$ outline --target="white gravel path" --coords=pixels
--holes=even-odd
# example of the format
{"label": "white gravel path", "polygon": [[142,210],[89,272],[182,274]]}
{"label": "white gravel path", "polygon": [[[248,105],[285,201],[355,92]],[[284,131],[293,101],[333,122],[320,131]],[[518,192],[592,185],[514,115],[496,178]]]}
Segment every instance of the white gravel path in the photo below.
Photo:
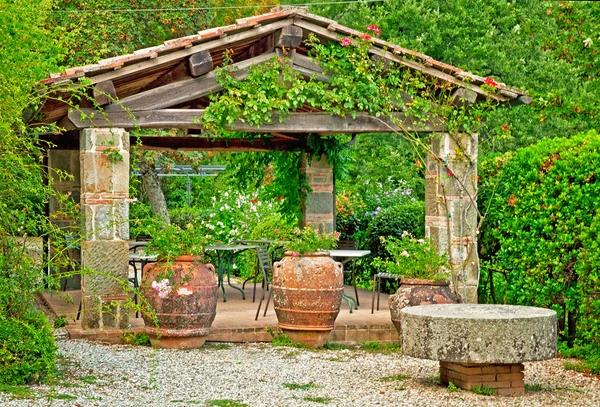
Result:
{"label": "white gravel path", "polygon": [[[355,350],[315,351],[256,344],[248,345],[232,345],[223,350],[212,347],[189,351],[157,350],[147,347],[105,345],[83,341],[59,340],[59,352],[65,356],[66,375],[62,381],[65,385],[31,387],[39,398],[18,400],[0,392],[0,406],[20,407],[24,406],[81,407],[105,406],[109,407],[204,406],[208,400],[231,399],[252,407],[299,406],[325,406],[322,402],[306,401],[305,397],[323,397],[329,399],[328,406],[401,406],[452,407],[539,406],[600,407],[600,379],[564,369],[560,359],[526,364],[525,383],[543,385],[544,391],[529,391],[522,397],[494,397],[478,395],[467,391],[450,392],[435,382],[439,363],[392,354],[370,353]],[[306,384],[313,383],[314,387],[307,390],[286,388],[285,383]],[[77,397],[67,400],[47,396],[49,392]],[[404,380],[381,381],[385,376],[406,375]]]}

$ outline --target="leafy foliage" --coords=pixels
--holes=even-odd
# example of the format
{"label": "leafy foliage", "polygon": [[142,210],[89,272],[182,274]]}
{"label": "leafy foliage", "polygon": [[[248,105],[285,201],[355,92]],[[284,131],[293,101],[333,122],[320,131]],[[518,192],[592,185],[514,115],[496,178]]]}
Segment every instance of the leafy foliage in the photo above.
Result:
{"label": "leafy foliage", "polygon": [[577,341],[598,346],[600,342],[600,331],[596,322],[600,314],[600,301],[598,294],[600,276],[598,266],[599,208],[595,198],[600,191],[600,183],[596,174],[600,158],[600,136],[593,131],[570,138],[544,141],[534,146],[488,160],[481,165],[484,206],[490,206],[481,238],[481,255],[488,272],[483,275],[483,298],[489,296],[493,301],[553,308],[558,314],[560,335],[572,345]]}
{"label": "leafy foliage", "polygon": [[204,253],[204,247],[208,242],[203,230],[190,222],[182,226],[174,224],[167,224],[156,219],[147,230],[151,238],[146,248],[146,253],[157,255],[160,260],[172,260],[179,256],[188,255],[199,256]]}
{"label": "leafy foliage", "polygon": [[397,274],[409,278],[436,280],[443,280],[448,278],[449,263],[446,255],[440,255],[434,245],[428,240],[422,239],[418,239],[406,232],[401,238],[389,237],[380,237],[386,252],[389,256],[389,259],[384,259],[377,257],[372,261],[375,268],[382,272]]}
{"label": "leafy foliage", "polygon": [[280,229],[281,240],[285,240],[285,248],[289,251],[293,252],[293,256],[303,255],[323,251],[327,251],[333,249],[337,246],[337,242],[339,238],[339,232],[328,233],[319,231],[309,225],[301,229],[296,227],[291,233]]}

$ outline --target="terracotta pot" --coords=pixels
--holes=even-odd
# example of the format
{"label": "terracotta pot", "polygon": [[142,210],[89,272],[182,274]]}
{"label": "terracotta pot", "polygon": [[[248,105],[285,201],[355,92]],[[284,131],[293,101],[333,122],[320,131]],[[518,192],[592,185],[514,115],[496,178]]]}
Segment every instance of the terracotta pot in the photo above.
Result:
{"label": "terracotta pot", "polygon": [[[156,311],[157,326],[149,315],[143,315],[147,333],[153,345],[164,348],[196,348],[202,346],[211,331],[211,326],[216,314],[217,297],[218,287],[213,264],[203,264],[200,257],[192,256],[181,256],[170,262],[160,262],[148,264],[144,267],[144,276],[141,288],[143,294],[151,307]],[[160,274],[168,273],[169,269],[173,271],[172,285],[178,287],[164,298],[160,298],[157,291],[152,288],[152,282],[161,280]]]}
{"label": "terracotta pot", "polygon": [[286,252],[284,257],[281,261],[274,264],[272,291],[274,306],[279,323],[278,327],[294,341],[312,347],[322,346],[328,338],[340,309],[343,290],[343,278],[342,265],[329,257],[328,253],[315,253],[297,257],[293,257],[291,252]]}
{"label": "terracotta pot", "polygon": [[400,285],[396,293],[388,298],[388,300],[392,321],[401,336],[400,313],[401,309],[411,306],[434,304],[440,304],[457,303],[459,298],[451,292],[450,286],[450,282],[446,280],[442,281],[438,281],[423,279],[415,279],[401,278]]}

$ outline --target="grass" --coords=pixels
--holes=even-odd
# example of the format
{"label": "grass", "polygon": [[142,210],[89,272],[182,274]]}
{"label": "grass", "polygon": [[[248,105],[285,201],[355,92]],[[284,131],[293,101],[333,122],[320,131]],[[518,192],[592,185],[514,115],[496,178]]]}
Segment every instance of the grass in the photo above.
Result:
{"label": "grass", "polygon": [[471,390],[473,392],[480,395],[491,396],[492,396],[497,394],[497,390],[495,389],[490,388],[486,386],[483,386],[479,387],[472,387]]}
{"label": "grass", "polygon": [[380,378],[379,381],[385,382],[398,381],[402,381],[408,379],[410,376],[405,375],[401,374],[396,374],[398,375],[387,376]]}
{"label": "grass", "polygon": [[580,361],[576,362],[566,361],[564,362],[563,363],[563,367],[567,370],[572,370],[581,373],[585,373],[590,371],[590,369],[586,368],[586,366]]}
{"label": "grass", "polygon": [[208,407],[249,407],[248,404],[243,403],[239,401],[230,399],[216,399],[214,400],[207,400],[205,405]]}
{"label": "grass", "polygon": [[85,375],[87,376],[80,377],[79,380],[86,384],[95,384],[97,383],[97,379],[96,376],[92,375]]}
{"label": "grass", "polygon": [[285,334],[280,330],[274,330],[270,328],[266,328],[266,332],[268,332],[272,337],[271,344],[274,346],[287,346],[299,348],[306,348],[306,346],[302,344],[292,341],[287,334]]}
{"label": "grass", "polygon": [[291,383],[283,383],[283,386],[288,389],[293,390],[307,390],[315,388],[316,386],[314,383],[310,382],[308,383],[303,384]]}
{"label": "grass", "polygon": [[451,382],[449,382],[448,385],[448,391],[451,393],[460,391],[461,389],[455,385]]}
{"label": "grass", "polygon": [[77,397],[69,394],[52,392],[48,393],[46,397],[49,402],[51,402],[54,400],[73,400],[77,399]]}
{"label": "grass", "polygon": [[232,348],[232,345],[228,343],[205,343],[203,346],[204,349],[221,350],[228,350]]}
{"label": "grass", "polygon": [[0,392],[9,394],[13,399],[32,399],[37,397],[37,394],[27,387],[23,386],[8,385],[4,384],[0,384]]}
{"label": "grass", "polygon": [[372,353],[382,353],[387,354],[399,352],[401,349],[400,344],[396,343],[381,344],[376,341],[364,341],[359,343],[359,349]]}
{"label": "grass", "polygon": [[332,398],[324,397],[315,397],[307,396],[302,399],[305,401],[313,402],[323,404],[328,404],[333,400]]}
{"label": "grass", "polygon": [[524,386],[525,390],[528,391],[536,392],[547,391],[551,391],[552,389],[548,387],[546,387],[538,383],[532,384],[525,383]]}

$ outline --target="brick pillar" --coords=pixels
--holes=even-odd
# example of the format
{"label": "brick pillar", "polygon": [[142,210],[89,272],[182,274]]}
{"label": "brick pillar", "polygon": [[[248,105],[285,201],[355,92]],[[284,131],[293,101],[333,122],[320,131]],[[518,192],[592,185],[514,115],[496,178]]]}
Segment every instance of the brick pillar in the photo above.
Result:
{"label": "brick pillar", "polygon": [[[68,194],[71,201],[80,202],[80,165],[79,152],[76,150],[66,150],[50,149],[48,153],[48,166],[53,188],[63,194]],[[52,223],[64,230],[66,230],[76,222],[79,222],[79,218],[76,219],[63,211],[63,204],[51,195],[49,202],[49,212]],[[80,276],[76,275],[63,282],[65,289],[80,289]],[[74,246],[68,249],[68,254],[72,261],[76,263],[80,262],[80,251],[78,247]],[[72,179],[63,179],[59,176],[58,171],[72,175]],[[61,272],[68,271],[64,268]],[[49,256],[53,256],[52,252]]]}
{"label": "brick pillar", "polygon": [[322,155],[319,159],[313,158],[309,165],[308,160],[308,154],[304,154],[301,170],[305,174],[311,191],[307,193],[305,204],[303,211],[303,225],[311,224],[317,230],[328,232],[333,232],[335,229],[335,193],[333,169],[333,164],[329,164],[325,155]]}
{"label": "brick pillar", "polygon": [[427,157],[426,186],[425,200],[426,206],[425,233],[437,246],[440,253],[449,253],[452,267],[454,288],[463,302],[476,303],[479,272],[479,264],[477,254],[477,163],[478,139],[476,134],[463,134],[453,135],[442,133],[433,135],[431,153]]}
{"label": "brick pillar", "polygon": [[497,395],[509,395],[522,394],[525,392],[524,385],[524,365],[521,363],[508,364],[504,363],[488,364],[466,363],[457,363],[440,361],[440,380],[442,384],[447,385],[451,382],[458,387],[469,390],[476,388],[487,388],[492,389]]}
{"label": "brick pillar", "polygon": [[122,305],[128,298],[121,288],[121,284],[126,283],[128,276],[128,246],[127,241],[129,237],[128,214],[129,162],[129,135],[122,129],[84,129],[80,135],[81,189],[81,209],[83,214],[82,235],[82,266],[83,270],[82,289],[82,329],[125,329],[128,325],[128,313]]}

